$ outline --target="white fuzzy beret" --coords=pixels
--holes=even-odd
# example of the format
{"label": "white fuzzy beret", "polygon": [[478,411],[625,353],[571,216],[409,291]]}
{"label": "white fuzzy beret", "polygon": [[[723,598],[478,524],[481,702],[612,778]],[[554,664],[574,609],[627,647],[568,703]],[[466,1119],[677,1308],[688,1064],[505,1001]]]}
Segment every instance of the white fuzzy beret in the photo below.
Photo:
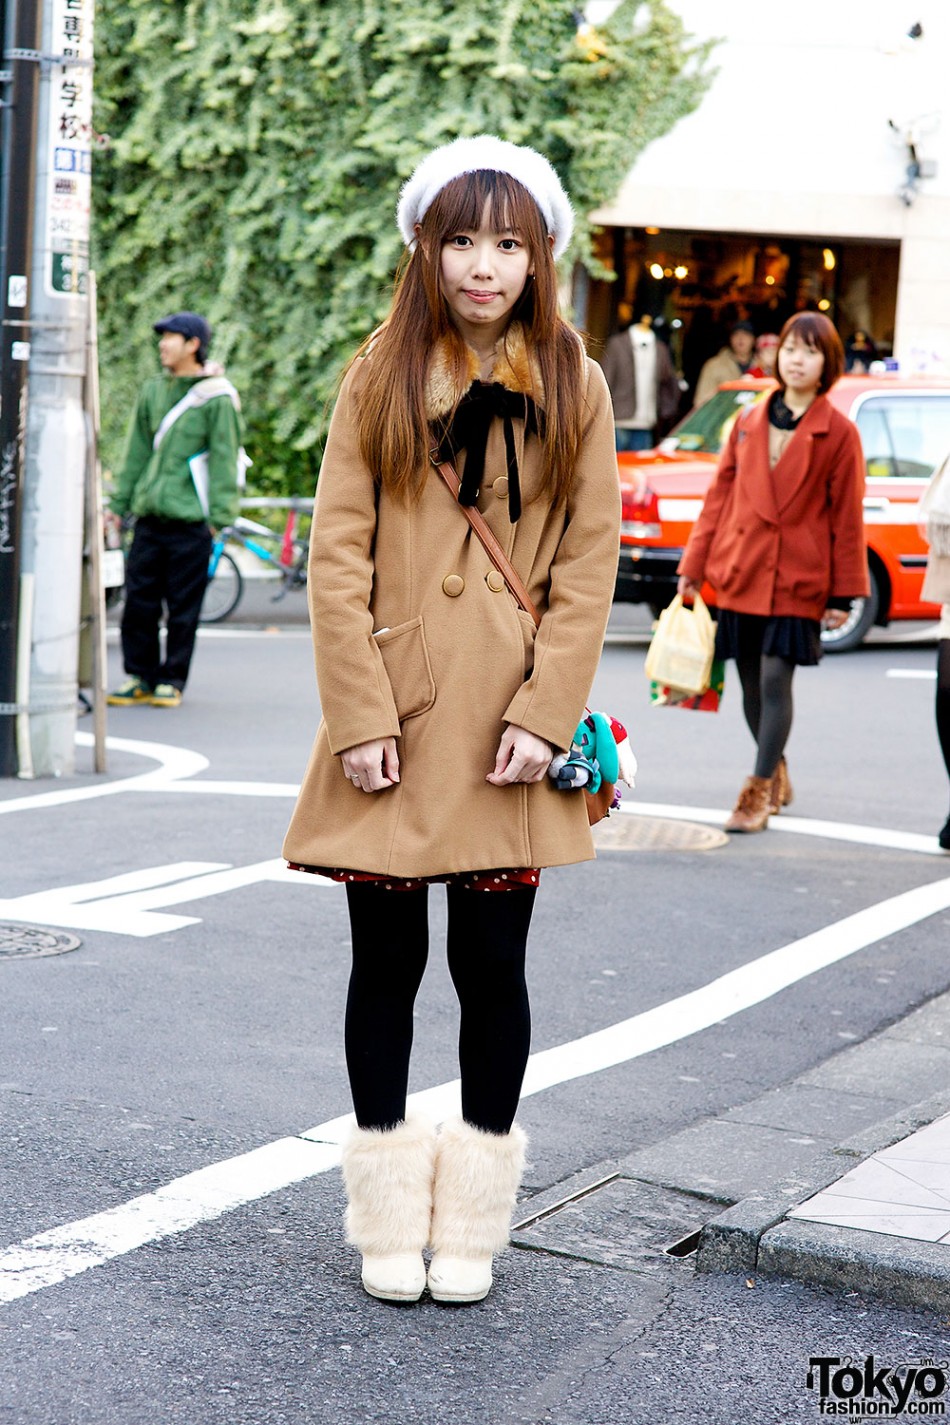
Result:
{"label": "white fuzzy beret", "polygon": [[505,173],[519,182],[534,198],[554,239],[553,256],[559,258],[569,243],[573,227],[573,210],[555,171],[547,159],[530,147],[516,145],[492,135],[480,135],[472,138],[460,138],[431,152],[421,162],[402,188],[397,210],[397,222],[406,244],[412,248],[415,243],[415,224],[420,223],[435,197],[449,182],[462,175],[482,170],[493,170]]}

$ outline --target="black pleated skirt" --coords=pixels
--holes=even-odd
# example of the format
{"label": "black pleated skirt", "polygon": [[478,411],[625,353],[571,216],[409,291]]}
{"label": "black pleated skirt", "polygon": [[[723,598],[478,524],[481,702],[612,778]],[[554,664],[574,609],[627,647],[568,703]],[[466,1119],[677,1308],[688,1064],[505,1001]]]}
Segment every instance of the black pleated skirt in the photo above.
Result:
{"label": "black pleated skirt", "polygon": [[724,660],[768,655],[779,657],[794,665],[813,666],[818,664],[822,656],[820,621],[796,616],[763,616],[740,613],[726,609],[718,609],[715,657]]}

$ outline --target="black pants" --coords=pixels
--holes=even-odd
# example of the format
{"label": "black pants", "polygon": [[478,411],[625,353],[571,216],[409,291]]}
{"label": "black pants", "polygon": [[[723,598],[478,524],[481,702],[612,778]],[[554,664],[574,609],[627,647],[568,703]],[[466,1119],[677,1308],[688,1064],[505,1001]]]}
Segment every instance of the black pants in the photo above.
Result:
{"label": "black pants", "polygon": [[[459,1059],[464,1120],[485,1131],[507,1134],[515,1117],[530,1046],[530,1013],[525,977],[525,947],[536,891],[532,886],[494,894],[468,890],[448,885],[447,960],[460,1005]],[[427,887],[395,892],[369,883],[346,883],[354,951],[345,1022],[346,1059],[357,1122],[364,1128],[388,1128],[404,1119],[413,1031],[413,1006],[425,969],[428,951]]]}
{"label": "black pants", "polygon": [[[125,600],[121,628],[124,667],[127,674],[140,677],[150,687],[166,682],[182,690],[186,683],[195,642],[198,620],[207,582],[212,540],[207,524],[145,517],[138,519],[126,566]],[[164,608],[167,612],[165,657],[161,656],[159,632]]]}
{"label": "black pants", "polygon": [[[936,724],[942,753],[948,775],[950,775],[950,640],[940,639],[938,643],[936,704]],[[950,827],[950,817],[948,817],[948,827]]]}

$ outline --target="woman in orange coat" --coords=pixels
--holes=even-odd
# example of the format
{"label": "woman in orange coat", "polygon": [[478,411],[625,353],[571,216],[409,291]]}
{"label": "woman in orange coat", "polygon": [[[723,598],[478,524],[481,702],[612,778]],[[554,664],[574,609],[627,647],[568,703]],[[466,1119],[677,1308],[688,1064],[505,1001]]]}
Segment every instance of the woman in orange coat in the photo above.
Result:
{"label": "woman in orange coat", "polygon": [[851,599],[869,594],[862,502],[866,469],[857,429],[825,397],[845,365],[842,344],[829,318],[807,311],[791,318],[780,335],[777,391],[736,420],[679,567],[679,593],[688,600],[698,592],[705,578],[716,591],[718,608],[717,657],[735,659],[742,688],[744,714],[757,746],[754,773],[746,780],[725,829],[749,833],[765,829],[770,816],[792,801],[784,754],[792,720],[792,680],[796,665],[816,665],[821,657],[820,627],[836,627],[845,621]]}

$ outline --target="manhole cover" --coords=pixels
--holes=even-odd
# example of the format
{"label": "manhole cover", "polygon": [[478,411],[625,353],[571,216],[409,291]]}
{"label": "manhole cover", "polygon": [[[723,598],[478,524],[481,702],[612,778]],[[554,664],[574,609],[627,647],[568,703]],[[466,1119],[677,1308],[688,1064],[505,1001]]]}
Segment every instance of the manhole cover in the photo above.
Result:
{"label": "manhole cover", "polygon": [[676,819],[620,814],[606,818],[594,828],[594,840],[598,851],[708,851],[727,844],[729,836],[718,828]]}
{"label": "manhole cover", "polygon": [[18,959],[57,955],[79,948],[81,941],[77,937],[66,932],[33,926],[25,926],[6,923],[0,925],[0,958]]}

